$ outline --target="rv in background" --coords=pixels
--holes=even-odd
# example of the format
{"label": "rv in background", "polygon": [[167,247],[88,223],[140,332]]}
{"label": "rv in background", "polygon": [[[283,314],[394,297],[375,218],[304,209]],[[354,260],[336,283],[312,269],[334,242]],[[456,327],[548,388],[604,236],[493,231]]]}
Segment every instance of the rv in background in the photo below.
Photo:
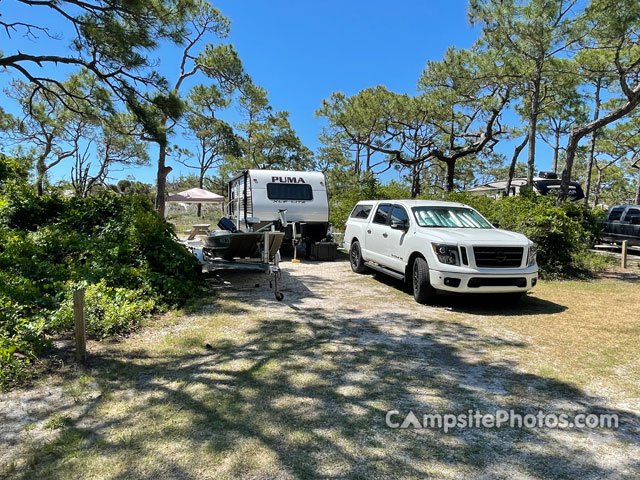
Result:
{"label": "rv in background", "polygon": [[[548,172],[539,172],[539,176],[533,179],[533,190],[540,195],[552,194],[557,195],[560,189],[561,181],[556,173]],[[470,195],[487,196],[492,197],[497,199],[505,195],[505,191],[508,180],[495,181],[466,190]],[[582,188],[578,182],[570,182],[568,196],[571,201],[576,201],[584,198],[584,194]],[[508,196],[518,195],[523,187],[527,186],[527,178],[514,178],[511,183],[510,191],[508,192]]]}
{"label": "rv in background", "polygon": [[228,183],[228,216],[241,228],[250,226],[255,231],[273,222],[280,224],[285,233],[285,242],[292,240],[296,243],[304,243],[307,247],[326,238],[328,234],[329,222],[329,207],[324,173],[318,172],[260,170],[256,169],[244,171]]}

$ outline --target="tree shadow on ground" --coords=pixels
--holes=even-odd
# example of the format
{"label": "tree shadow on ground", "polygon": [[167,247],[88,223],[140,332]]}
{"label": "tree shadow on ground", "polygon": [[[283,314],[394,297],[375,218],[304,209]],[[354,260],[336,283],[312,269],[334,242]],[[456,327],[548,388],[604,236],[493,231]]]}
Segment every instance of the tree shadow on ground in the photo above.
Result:
{"label": "tree shadow on ground", "polygon": [[[499,336],[482,334],[477,329],[452,322],[399,314],[381,309],[376,317],[360,317],[355,309],[336,310],[330,314],[319,308],[290,311],[278,318],[257,322],[242,339],[211,339],[208,348],[200,347],[152,356],[147,350],[131,350],[127,359],[105,350],[89,363],[105,394],[88,403],[82,421],[63,433],[72,441],[35,447],[30,453],[29,469],[18,478],[63,478],[76,469],[81,476],[81,455],[91,455],[104,464],[133,452],[141,461],[104,474],[111,478],[200,478],[205,471],[210,478],[419,478],[448,475],[463,477],[511,478],[520,476],[540,478],[604,478],[614,473],[595,455],[600,445],[622,444],[635,448],[639,445],[640,418],[632,413],[608,408],[602,399],[591,397],[572,385],[519,371],[517,364],[506,360],[486,364],[477,354],[496,347],[525,348],[526,344]],[[503,428],[436,430],[391,429],[384,423],[387,411],[395,409],[405,414],[462,413],[477,409],[487,414],[501,408],[519,413],[606,413],[620,415],[619,430],[552,430]],[[176,452],[187,449],[198,451],[198,467],[180,460]],[[636,464],[620,459],[616,468],[621,476],[631,475]],[[110,405],[122,398],[134,399],[111,415]],[[271,459],[265,466],[259,462],[263,456]],[[165,412],[175,412],[175,423]],[[168,442],[168,448],[152,448]]]}

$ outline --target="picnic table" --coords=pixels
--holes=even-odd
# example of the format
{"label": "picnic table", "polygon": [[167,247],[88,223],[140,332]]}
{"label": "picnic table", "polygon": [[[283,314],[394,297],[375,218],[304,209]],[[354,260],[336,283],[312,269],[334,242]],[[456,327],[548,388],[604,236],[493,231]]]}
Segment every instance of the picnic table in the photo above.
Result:
{"label": "picnic table", "polygon": [[206,235],[209,229],[210,225],[211,224],[194,224],[189,236],[186,240],[192,240],[198,235]]}

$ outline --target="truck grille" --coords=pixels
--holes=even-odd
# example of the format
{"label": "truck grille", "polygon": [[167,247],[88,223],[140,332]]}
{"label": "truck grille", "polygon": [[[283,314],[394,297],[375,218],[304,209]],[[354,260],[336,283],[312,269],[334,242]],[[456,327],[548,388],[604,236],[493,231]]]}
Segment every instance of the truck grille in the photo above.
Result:
{"label": "truck grille", "polygon": [[476,265],[477,267],[486,268],[516,268],[521,266],[522,262],[524,247],[473,247]]}

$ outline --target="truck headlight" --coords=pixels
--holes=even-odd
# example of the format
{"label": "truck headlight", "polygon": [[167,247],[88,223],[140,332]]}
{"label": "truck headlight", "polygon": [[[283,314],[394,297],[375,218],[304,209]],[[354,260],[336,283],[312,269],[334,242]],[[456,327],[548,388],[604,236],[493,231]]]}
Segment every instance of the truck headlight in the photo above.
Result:
{"label": "truck headlight", "polygon": [[537,251],[538,247],[535,243],[531,245],[530,245],[528,250],[527,267],[529,267],[535,265],[537,260]]}
{"label": "truck headlight", "polygon": [[432,244],[433,250],[439,262],[444,264],[451,265],[460,265],[459,251],[457,245],[439,244]]}

